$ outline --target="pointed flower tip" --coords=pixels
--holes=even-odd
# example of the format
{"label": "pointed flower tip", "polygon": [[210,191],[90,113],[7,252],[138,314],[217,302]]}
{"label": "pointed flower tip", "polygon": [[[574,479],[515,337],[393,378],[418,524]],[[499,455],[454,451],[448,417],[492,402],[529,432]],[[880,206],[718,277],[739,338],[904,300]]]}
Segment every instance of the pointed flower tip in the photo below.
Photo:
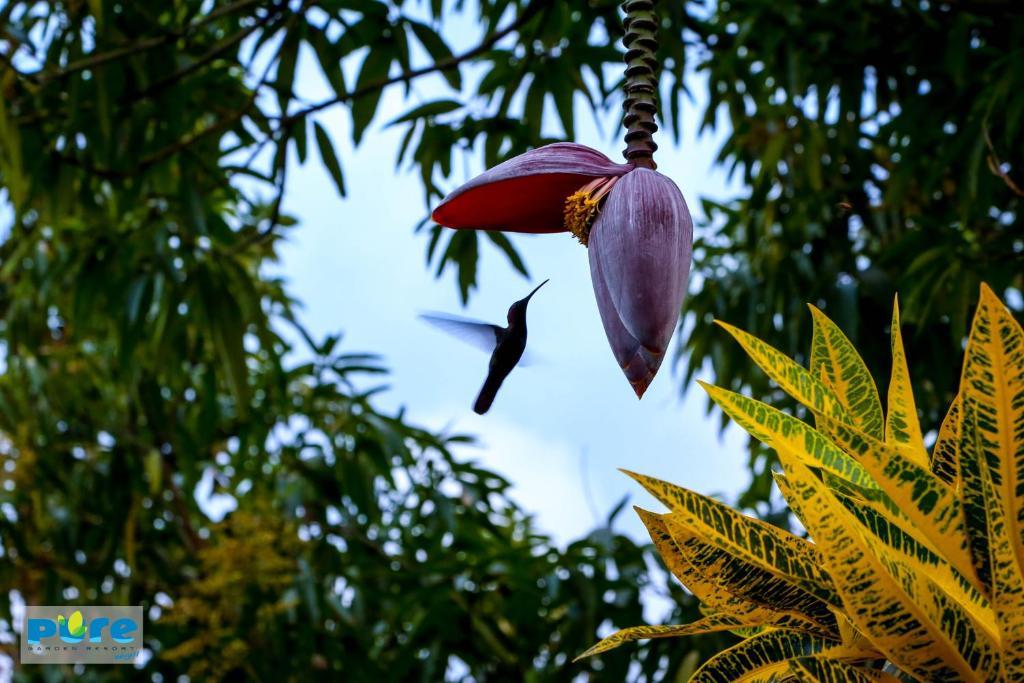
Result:
{"label": "pointed flower tip", "polygon": [[677,326],[686,290],[692,256],[692,220],[682,194],[671,179],[647,168],[636,168],[616,182],[591,230],[588,241],[592,280],[604,328],[614,355],[638,398],[642,398],[657,372]]}

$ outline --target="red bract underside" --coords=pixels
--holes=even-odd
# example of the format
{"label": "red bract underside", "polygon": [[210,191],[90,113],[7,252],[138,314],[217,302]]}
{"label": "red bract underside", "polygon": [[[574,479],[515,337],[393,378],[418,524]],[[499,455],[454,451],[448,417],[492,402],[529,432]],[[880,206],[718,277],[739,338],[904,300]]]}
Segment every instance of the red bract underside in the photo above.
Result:
{"label": "red bract underside", "polygon": [[466,190],[439,205],[432,214],[433,220],[443,226],[460,229],[478,229],[536,233],[564,232],[563,217],[566,198],[593,179],[592,175],[553,173],[505,179]]}

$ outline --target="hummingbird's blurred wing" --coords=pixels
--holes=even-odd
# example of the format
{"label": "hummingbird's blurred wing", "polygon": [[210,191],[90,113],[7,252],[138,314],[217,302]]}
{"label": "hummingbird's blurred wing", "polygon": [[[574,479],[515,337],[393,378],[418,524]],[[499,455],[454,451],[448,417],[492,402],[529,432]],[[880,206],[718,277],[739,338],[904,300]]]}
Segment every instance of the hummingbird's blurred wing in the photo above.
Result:
{"label": "hummingbird's blurred wing", "polygon": [[499,326],[445,314],[431,314],[419,314],[420,319],[449,334],[489,354],[493,353],[499,339],[504,330]]}
{"label": "hummingbird's blurred wing", "polygon": [[[498,341],[505,330],[499,326],[461,317],[440,313],[424,313],[417,316],[422,320],[443,331],[489,354],[493,353]],[[521,366],[528,366],[536,363],[536,359],[530,351],[526,350],[516,365]]]}

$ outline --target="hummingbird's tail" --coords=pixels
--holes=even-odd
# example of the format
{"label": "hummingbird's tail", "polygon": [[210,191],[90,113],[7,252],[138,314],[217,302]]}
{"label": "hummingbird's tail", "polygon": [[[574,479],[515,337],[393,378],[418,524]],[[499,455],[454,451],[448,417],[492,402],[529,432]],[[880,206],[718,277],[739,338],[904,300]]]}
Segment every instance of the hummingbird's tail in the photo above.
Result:
{"label": "hummingbird's tail", "polygon": [[493,372],[489,372],[484,384],[479,393],[473,407],[474,412],[481,415],[485,414],[490,408],[501,385],[504,379],[504,374]]}

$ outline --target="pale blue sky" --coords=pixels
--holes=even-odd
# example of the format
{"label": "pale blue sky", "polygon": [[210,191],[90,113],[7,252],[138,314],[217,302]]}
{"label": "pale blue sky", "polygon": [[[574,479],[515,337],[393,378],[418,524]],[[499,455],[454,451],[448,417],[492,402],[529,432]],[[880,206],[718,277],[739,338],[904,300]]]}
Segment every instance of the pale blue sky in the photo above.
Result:
{"label": "pale blue sky", "polygon": [[[405,406],[408,420],[438,430],[476,435],[481,445],[458,448],[458,455],[501,473],[513,483],[515,500],[535,516],[539,527],[564,543],[591,530],[626,493],[634,503],[657,510],[660,506],[616,469],[622,466],[730,500],[749,483],[744,436],[733,427],[721,436],[717,410],[707,416],[703,392],[696,386],[680,399],[680,379],[667,360],[642,401],[637,400],[609,350],[594,300],[586,251],[567,234],[512,237],[531,271],[532,281],[523,280],[492,247],[483,248],[478,290],[465,310],[461,308],[451,272],[438,281],[425,264],[425,236],[411,230],[426,212],[420,180],[410,171],[394,171],[402,130],[384,125],[419,103],[450,95],[443,78],[431,76],[416,81],[407,100],[400,85],[387,90],[376,118],[359,149],[351,149],[350,120],[344,108],[329,109],[318,118],[336,141],[350,195],[342,201],[313,149],[306,167],[291,164],[284,210],[300,220],[281,249],[281,261],[269,270],[287,280],[289,293],[303,304],[301,317],[316,335],[344,332],[344,350],[377,352],[391,371],[391,391],[378,395],[378,406],[392,411]],[[512,372],[487,416],[478,416],[469,409],[486,373],[488,356],[416,320],[423,310],[447,311],[502,324],[508,306],[546,277],[552,281],[532,300],[529,310],[529,349],[542,362]],[[692,73],[689,84],[698,99],[683,106],[684,139],[678,147],[660,135],[659,170],[677,182],[697,217],[700,197],[730,195],[723,171],[712,166],[722,135],[697,137],[704,86]],[[593,146],[619,161],[622,146],[616,114],[596,122],[580,99],[576,141]],[[299,94],[314,102],[331,96],[319,69],[306,54],[298,66]],[[476,44],[483,32],[465,16],[449,15],[445,35],[459,49]],[[204,509],[217,518],[233,507],[229,496],[209,497],[210,480],[195,491]],[[449,189],[480,171],[477,154],[462,153]],[[629,509],[617,520],[617,528],[641,540],[647,534]],[[345,65],[349,83],[362,56],[356,53]],[[10,223],[9,207],[0,204],[0,226]],[[648,619],[659,619],[656,601],[648,601]],[[464,81],[470,82],[481,73],[463,69]],[[561,131],[554,122],[547,132],[556,137]]]}
{"label": "pale blue sky", "polygon": [[[459,453],[507,476],[515,485],[515,499],[537,516],[540,527],[564,541],[590,530],[628,492],[633,502],[658,510],[658,505],[615,468],[623,467],[664,478],[705,493],[722,493],[731,498],[749,482],[743,436],[734,429],[719,437],[719,414],[706,415],[704,393],[696,386],[681,400],[679,379],[668,360],[642,401],[638,401],[618,367],[607,344],[594,299],[585,249],[566,234],[512,237],[531,271],[532,282],[524,279],[490,246],[483,250],[479,289],[466,309],[461,308],[451,272],[438,281],[425,266],[425,237],[411,231],[425,213],[421,184],[414,173],[395,173],[396,152],[404,130],[383,125],[417,104],[450,94],[440,77],[417,80],[407,102],[399,85],[388,90],[373,125],[359,149],[351,149],[349,114],[337,107],[319,118],[335,138],[345,169],[349,198],[341,200],[312,152],[313,161],[290,172],[285,209],[301,221],[289,234],[277,272],[288,280],[290,292],[304,304],[303,318],[316,333],[343,331],[346,350],[379,352],[390,369],[392,390],[378,399],[382,408],[406,407],[409,419],[426,426],[479,436],[481,447],[460,449]],[[469,409],[486,372],[488,356],[416,320],[422,310],[448,311],[492,322],[503,322],[507,307],[546,277],[552,281],[532,300],[529,311],[529,347],[543,363],[513,372],[487,416],[477,416]],[[700,197],[727,195],[723,172],[712,167],[721,136],[695,137],[702,102],[684,106],[684,141],[677,147],[662,135],[658,169],[676,181],[696,214]],[[596,123],[580,99],[577,139],[619,160],[622,142],[607,135],[617,125],[616,116]],[[301,94],[312,102],[330,96],[318,68],[306,59],[299,72]],[[472,45],[481,33],[469,20],[459,18],[445,26],[456,44]],[[479,171],[476,154],[457,164],[453,186]],[[640,537],[645,531],[630,510],[619,518],[618,527]],[[693,92],[700,94],[704,87],[691,75]],[[560,134],[556,122],[549,132]]]}

